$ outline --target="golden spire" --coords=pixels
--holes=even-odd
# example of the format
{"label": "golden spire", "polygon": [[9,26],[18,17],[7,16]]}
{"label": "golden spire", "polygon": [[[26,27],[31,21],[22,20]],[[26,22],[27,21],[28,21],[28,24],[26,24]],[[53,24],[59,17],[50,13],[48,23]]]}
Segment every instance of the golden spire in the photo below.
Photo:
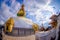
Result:
{"label": "golden spire", "polygon": [[33,27],[34,31],[37,32],[39,27],[38,25],[34,23],[32,27]]}
{"label": "golden spire", "polygon": [[25,16],[24,4],[22,4],[21,9],[18,11],[17,16]]}
{"label": "golden spire", "polygon": [[8,19],[5,24],[5,32],[12,32],[13,26],[14,28],[14,19],[12,17]]}

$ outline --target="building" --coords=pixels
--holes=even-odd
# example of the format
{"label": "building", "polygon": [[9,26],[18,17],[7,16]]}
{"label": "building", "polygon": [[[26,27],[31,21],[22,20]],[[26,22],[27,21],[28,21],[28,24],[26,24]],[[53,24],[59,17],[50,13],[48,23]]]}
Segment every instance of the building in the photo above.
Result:
{"label": "building", "polygon": [[49,19],[53,19],[52,20],[50,24],[55,27],[52,28],[56,27],[55,28],[56,30],[56,36],[55,40],[60,40],[59,36],[60,38],[60,12],[58,15],[54,15]]}
{"label": "building", "polygon": [[[25,39],[28,38],[30,39],[29,37],[26,36],[29,36],[32,37],[32,40],[35,39],[35,38],[34,39],[32,35],[34,35],[35,34],[35,31],[38,31],[38,25],[32,22],[33,21],[25,17],[26,15],[25,15],[26,14],[24,9],[24,4],[22,4],[21,9],[18,11],[18,13],[17,13],[17,17],[11,17],[6,21],[6,23],[4,24],[5,27],[4,27],[3,36],[5,36],[3,37],[3,40],[10,40],[11,39],[11,40],[19,39],[20,40],[21,38],[23,39],[24,37],[26,37]],[[8,37],[9,36],[9,37]],[[34,36],[35,37],[35,36]],[[23,38],[22,37],[23,37]],[[9,38],[10,38],[10,39]]]}
{"label": "building", "polygon": [[58,16],[57,14],[57,23],[56,34],[56,40],[60,40],[59,36],[60,38],[60,12]]}

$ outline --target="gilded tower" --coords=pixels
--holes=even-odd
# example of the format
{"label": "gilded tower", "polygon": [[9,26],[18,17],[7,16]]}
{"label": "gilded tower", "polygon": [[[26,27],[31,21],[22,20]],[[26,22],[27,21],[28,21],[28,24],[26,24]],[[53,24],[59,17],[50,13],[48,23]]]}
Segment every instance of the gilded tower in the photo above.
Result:
{"label": "gilded tower", "polygon": [[25,15],[24,4],[22,4],[21,9],[18,11],[17,16],[23,16],[24,18]]}

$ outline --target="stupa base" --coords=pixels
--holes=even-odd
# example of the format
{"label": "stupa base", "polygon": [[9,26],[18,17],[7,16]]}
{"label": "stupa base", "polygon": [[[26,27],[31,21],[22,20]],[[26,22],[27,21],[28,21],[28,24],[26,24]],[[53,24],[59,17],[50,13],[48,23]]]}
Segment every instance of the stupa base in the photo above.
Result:
{"label": "stupa base", "polygon": [[3,32],[3,40],[35,40],[35,34],[33,29],[21,28],[13,28],[12,32],[11,33],[7,32],[8,33]]}
{"label": "stupa base", "polygon": [[14,36],[10,36],[6,35],[3,33],[3,40],[35,40],[35,35],[23,36],[24,37],[19,36],[19,37]]}

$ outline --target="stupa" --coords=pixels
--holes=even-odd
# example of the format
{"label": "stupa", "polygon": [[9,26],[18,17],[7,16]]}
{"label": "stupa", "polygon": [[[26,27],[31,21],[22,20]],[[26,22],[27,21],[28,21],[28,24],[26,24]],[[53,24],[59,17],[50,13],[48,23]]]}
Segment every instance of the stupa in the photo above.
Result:
{"label": "stupa", "polygon": [[18,11],[17,16],[18,17],[11,17],[7,20],[5,24],[4,33],[10,35],[17,36],[21,35],[20,36],[24,35],[22,36],[26,35],[30,35],[35,33],[35,31],[38,31],[38,25],[32,22],[33,21],[25,17],[26,15],[24,8],[24,4],[22,4],[21,9]]}

